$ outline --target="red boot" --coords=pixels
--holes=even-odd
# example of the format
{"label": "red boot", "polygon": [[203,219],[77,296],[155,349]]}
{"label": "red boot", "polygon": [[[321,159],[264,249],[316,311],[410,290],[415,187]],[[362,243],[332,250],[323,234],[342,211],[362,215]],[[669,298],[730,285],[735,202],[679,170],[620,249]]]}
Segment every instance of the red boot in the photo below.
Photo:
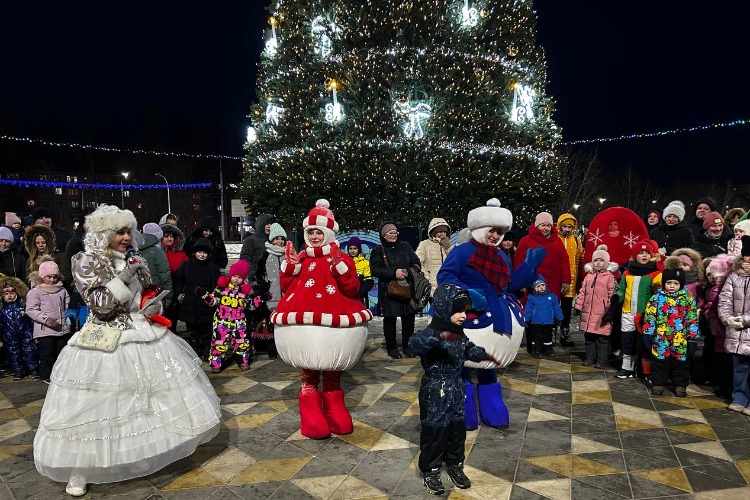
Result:
{"label": "red boot", "polygon": [[318,391],[306,393],[299,392],[300,432],[305,436],[314,439],[322,439],[330,436],[330,431],[327,423],[322,411],[321,404],[320,393]]}
{"label": "red boot", "polygon": [[344,394],[342,389],[322,392],[323,413],[328,426],[332,432],[338,435],[345,435],[353,432],[353,425],[352,418],[345,405],[344,400]]}

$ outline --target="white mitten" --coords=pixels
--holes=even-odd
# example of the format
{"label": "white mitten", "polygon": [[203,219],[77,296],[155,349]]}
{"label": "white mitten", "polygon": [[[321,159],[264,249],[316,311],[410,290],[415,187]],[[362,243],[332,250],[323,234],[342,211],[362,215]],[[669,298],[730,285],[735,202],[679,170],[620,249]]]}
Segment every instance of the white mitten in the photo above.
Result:
{"label": "white mitten", "polygon": [[726,325],[731,328],[738,330],[740,330],[744,328],[743,322],[741,316],[737,316],[733,317],[731,316],[726,319]]}

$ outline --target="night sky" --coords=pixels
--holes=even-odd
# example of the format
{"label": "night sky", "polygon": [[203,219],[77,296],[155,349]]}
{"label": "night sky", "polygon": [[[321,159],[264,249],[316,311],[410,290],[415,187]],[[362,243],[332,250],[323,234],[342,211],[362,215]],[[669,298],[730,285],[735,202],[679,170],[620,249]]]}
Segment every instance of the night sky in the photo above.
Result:
{"label": "night sky", "polygon": [[[245,116],[255,95],[253,84],[267,18],[264,0],[240,0],[223,2],[127,2],[118,11],[108,2],[3,2],[0,8],[2,52],[0,56],[0,134],[120,147],[240,155],[248,121]],[[744,37],[750,6],[747,2],[604,1],[537,0],[538,40],[547,53],[549,92],[557,101],[556,119],[566,140],[614,136],[750,118],[750,94],[745,76],[748,44]],[[745,146],[750,142],[750,126],[662,138],[621,141],[598,146],[604,163],[613,169],[630,166],[666,181],[707,182],[728,178],[746,164]]]}

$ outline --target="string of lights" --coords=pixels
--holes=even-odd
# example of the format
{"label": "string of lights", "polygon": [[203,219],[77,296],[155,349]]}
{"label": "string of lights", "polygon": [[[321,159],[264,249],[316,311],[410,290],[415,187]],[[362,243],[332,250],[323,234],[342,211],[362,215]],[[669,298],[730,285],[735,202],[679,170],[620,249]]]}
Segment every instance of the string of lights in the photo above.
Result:
{"label": "string of lights", "polygon": [[[0,135],[0,140],[40,144],[46,146],[94,150],[106,152],[126,153],[146,155],[163,156],[203,159],[217,159],[239,161],[243,160],[241,156],[235,156],[219,154],[196,154],[181,152],[166,152],[97,146],[29,138],[4,135]],[[688,127],[684,127],[656,132],[633,134],[625,134],[620,136],[559,142],[558,146],[566,146],[597,143],[611,142],[636,139],[657,137],[737,126],[742,126],[750,124],[750,119],[739,119],[734,121]],[[505,153],[504,148],[488,145],[478,145],[474,147],[467,145],[467,149],[478,149],[482,152],[492,151]],[[453,149],[450,145],[446,147]]]}
{"label": "string of lights", "polygon": [[63,142],[12,136],[6,135],[0,135],[0,140],[9,141],[22,142],[47,146],[76,149],[83,149],[107,152],[157,156],[178,157],[185,158],[208,159],[235,160],[240,161],[243,157],[218,154],[196,154],[180,152],[168,152],[148,150],[96,146],[88,144],[70,143]]}
{"label": "string of lights", "polygon": [[634,139],[658,137],[670,135],[715,129],[728,127],[739,126],[750,124],[750,120],[740,119],[735,121],[690,127],[686,127],[663,131],[637,134],[630,134],[613,137],[603,138],[585,139],[573,141],[561,142],[558,146],[564,146],[584,144],[610,142]]}
{"label": "string of lights", "polygon": [[[10,179],[0,179],[0,185],[8,185],[16,187],[32,187],[98,189],[123,189],[136,190],[165,189],[165,184],[131,184],[109,183],[64,182],[44,181]],[[168,189],[191,189],[210,188],[213,183],[207,182],[205,183],[197,183],[169,184]]]}

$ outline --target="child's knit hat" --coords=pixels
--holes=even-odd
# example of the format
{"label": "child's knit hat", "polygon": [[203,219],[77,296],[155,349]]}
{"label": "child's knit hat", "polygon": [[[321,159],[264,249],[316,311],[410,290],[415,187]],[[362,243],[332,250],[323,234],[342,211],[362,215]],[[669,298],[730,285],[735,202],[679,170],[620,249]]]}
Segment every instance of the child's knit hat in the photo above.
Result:
{"label": "child's knit hat", "polygon": [[269,234],[268,241],[271,242],[278,237],[283,237],[287,241],[287,234],[284,229],[280,224],[276,223],[272,223]]}
{"label": "child's knit hat", "polygon": [[658,248],[654,244],[652,240],[641,240],[636,243],[633,247],[631,251],[631,257],[635,259],[640,252],[645,251],[649,252],[652,255],[658,253]]}
{"label": "child's knit hat", "polygon": [[745,235],[750,235],[750,219],[746,219],[736,223],[733,228],[733,230],[735,230],[739,229],[743,231]]}
{"label": "child's knit hat", "polygon": [[38,273],[40,278],[44,278],[45,276],[54,275],[59,275],[60,273],[58,265],[52,260],[47,260],[40,265]]}
{"label": "child's knit hat", "polygon": [[684,288],[686,279],[685,272],[681,269],[675,269],[667,268],[662,273],[662,283],[666,284],[667,281],[674,280],[680,282],[680,288]]}
{"label": "child's knit hat", "polygon": [[7,226],[11,226],[16,223],[20,224],[21,220],[16,213],[12,212],[5,212],[5,225]]}
{"label": "child's knit hat", "polygon": [[727,254],[720,254],[713,258],[706,268],[706,273],[715,277],[724,278],[731,273],[733,264],[735,257]]}
{"label": "child's knit hat", "polygon": [[192,251],[193,253],[197,251],[203,251],[209,254],[213,253],[214,250],[212,242],[206,238],[199,238],[192,247]]}
{"label": "child's knit hat", "polygon": [[543,278],[539,278],[534,281],[531,286],[533,291],[534,290],[535,290],[538,285],[545,285],[546,287],[546,282]]}
{"label": "child's knit hat", "polygon": [[464,312],[470,310],[472,307],[472,303],[469,294],[466,290],[460,290],[453,299],[451,306],[451,315],[460,312]]}
{"label": "child's knit hat", "polygon": [[160,241],[163,237],[163,229],[156,223],[151,222],[143,225],[143,234],[150,234],[154,236]]}
{"label": "child's knit hat", "polygon": [[598,258],[604,259],[605,265],[604,269],[607,269],[610,263],[610,255],[607,250],[608,250],[607,245],[599,245],[596,250],[592,254],[592,262]]}
{"label": "child's knit hat", "polygon": [[362,244],[360,238],[356,236],[352,236],[346,243],[344,249],[348,249],[348,248],[353,246],[357,248],[361,254],[362,250],[361,246]]}
{"label": "child's knit hat", "polygon": [[235,275],[239,275],[244,281],[246,279],[250,271],[250,265],[245,259],[240,259],[230,267],[228,275],[230,278]]}

